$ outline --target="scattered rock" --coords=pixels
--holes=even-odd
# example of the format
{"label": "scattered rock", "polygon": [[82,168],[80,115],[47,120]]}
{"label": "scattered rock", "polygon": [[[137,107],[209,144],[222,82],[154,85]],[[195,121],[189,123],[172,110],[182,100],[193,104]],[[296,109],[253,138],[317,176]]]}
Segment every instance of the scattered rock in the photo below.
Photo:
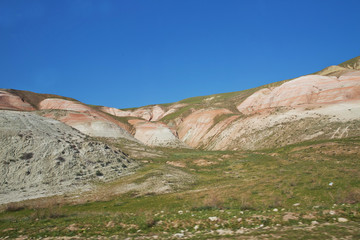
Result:
{"label": "scattered rock", "polygon": [[242,229],[238,229],[235,233],[238,234],[244,234],[246,232]]}
{"label": "scattered rock", "polygon": [[312,221],[311,224],[312,225],[318,225],[320,223],[316,221]]}
{"label": "scattered rock", "polygon": [[209,220],[212,221],[218,221],[218,217],[213,216],[215,217],[209,217]]}
{"label": "scattered rock", "polygon": [[343,222],[341,223],[348,222],[348,219],[340,217],[339,219],[338,217],[338,222]]}
{"label": "scattered rock", "polygon": [[302,218],[307,219],[309,220],[317,218],[311,213],[308,214],[304,215],[303,214]]}
{"label": "scattered rock", "polygon": [[183,238],[184,237],[184,233],[176,233],[172,235],[174,236],[173,237],[179,238]]}
{"label": "scattered rock", "polygon": [[220,235],[233,235],[234,233],[232,230],[228,229],[219,229],[215,231]]}
{"label": "scattered rock", "polygon": [[291,212],[287,212],[283,217],[283,221],[296,220],[300,219],[296,216],[296,214]]}
{"label": "scattered rock", "polygon": [[70,225],[66,228],[70,231],[75,231],[79,230],[79,229],[76,224],[72,224]]}

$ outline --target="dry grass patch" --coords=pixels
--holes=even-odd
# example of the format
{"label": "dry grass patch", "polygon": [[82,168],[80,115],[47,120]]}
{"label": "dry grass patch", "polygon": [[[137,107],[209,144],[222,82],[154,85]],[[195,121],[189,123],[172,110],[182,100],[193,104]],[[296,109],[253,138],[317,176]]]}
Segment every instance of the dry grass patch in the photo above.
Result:
{"label": "dry grass patch", "polygon": [[165,163],[173,166],[178,167],[179,167],[183,168],[187,166],[186,165],[184,162],[176,161],[168,161]]}
{"label": "dry grass patch", "polygon": [[195,160],[193,161],[195,165],[200,166],[208,166],[213,165],[218,163],[211,161],[203,159],[197,159],[199,160]]}

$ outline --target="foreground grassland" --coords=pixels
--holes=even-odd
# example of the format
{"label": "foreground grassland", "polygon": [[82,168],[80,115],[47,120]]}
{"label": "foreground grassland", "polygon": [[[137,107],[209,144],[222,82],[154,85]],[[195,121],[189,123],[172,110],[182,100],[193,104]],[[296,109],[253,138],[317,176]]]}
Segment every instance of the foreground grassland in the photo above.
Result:
{"label": "foreground grassland", "polygon": [[360,139],[345,139],[329,141],[308,142],[281,148],[252,152],[206,151],[183,149],[156,149],[158,156],[137,159],[144,163],[137,173],[106,184],[98,184],[97,188],[90,192],[5,205],[0,215],[0,238],[74,238],[153,239],[186,239],[276,239],[360,239]]}

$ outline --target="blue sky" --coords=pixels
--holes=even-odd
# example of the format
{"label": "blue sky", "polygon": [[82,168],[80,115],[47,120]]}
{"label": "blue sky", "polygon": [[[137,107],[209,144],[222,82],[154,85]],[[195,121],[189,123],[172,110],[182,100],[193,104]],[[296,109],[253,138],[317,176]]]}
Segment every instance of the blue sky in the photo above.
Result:
{"label": "blue sky", "polygon": [[311,73],[360,55],[360,32],[359,19],[360,1],[340,0],[304,0],[300,1],[278,0],[216,0],[130,0],[126,1],[116,0],[42,0],[0,0],[0,88],[11,88],[44,93],[51,93],[74,98],[86,103],[122,108],[177,101],[189,97],[242,90],[273,82],[296,77]]}

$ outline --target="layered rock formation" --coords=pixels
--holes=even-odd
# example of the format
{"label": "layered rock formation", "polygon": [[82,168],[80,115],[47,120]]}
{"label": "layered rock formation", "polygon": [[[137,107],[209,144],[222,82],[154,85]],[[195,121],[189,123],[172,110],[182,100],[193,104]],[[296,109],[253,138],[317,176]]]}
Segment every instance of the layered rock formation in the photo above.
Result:
{"label": "layered rock formation", "polygon": [[122,110],[114,108],[106,107],[101,107],[101,111],[108,113],[115,116],[122,117],[135,117],[144,119],[148,121],[157,121],[172,113],[176,112],[179,108],[186,106],[186,104],[174,104],[168,108],[162,107],[158,105],[142,107],[137,109],[129,110]]}
{"label": "layered rock formation", "polygon": [[356,126],[360,126],[360,71],[346,71],[338,77],[334,76],[327,76],[311,75],[298,78],[284,83],[277,87],[263,88],[253,93],[236,107],[239,112],[227,110],[223,108],[211,108],[198,110],[181,119],[177,127],[180,139],[191,146],[197,148],[203,148],[211,150],[225,150],[256,149],[276,147],[313,139],[324,139],[360,136],[360,129]]}
{"label": "layered rock formation", "polygon": [[56,120],[45,118],[33,113],[0,110],[0,142],[1,146],[0,157],[0,183],[1,187],[0,196],[0,203],[4,203],[8,202],[53,195],[72,191],[79,188],[85,190],[91,187],[90,180],[101,181],[107,181],[131,173],[137,164],[127,157],[119,149],[114,149],[103,143],[90,140],[85,135],[74,129]]}
{"label": "layered rock formation", "polygon": [[5,91],[0,91],[0,109],[15,110],[28,111],[32,111],[36,109],[23,99],[21,97],[17,96]]}
{"label": "layered rock formation", "polygon": [[174,130],[172,131],[166,124],[158,122],[150,122],[142,120],[134,119],[128,122],[133,125],[135,129],[134,137],[139,140],[143,143],[150,146],[174,147],[187,147],[184,143],[178,139],[177,134]]}
{"label": "layered rock formation", "polygon": [[49,113],[44,115],[44,116],[53,118],[61,121],[90,136],[103,137],[125,138],[131,140],[136,141],[129,132],[128,127],[124,124],[103,113],[81,103],[76,102],[62,99],[54,98],[49,98],[44,100],[39,103],[39,110],[64,110],[68,111],[67,113],[62,115]]}
{"label": "layered rock formation", "polygon": [[204,148],[212,150],[241,149],[254,149],[274,147],[304,141],[304,140],[354,136],[360,135],[359,129],[356,127],[360,118],[360,71],[356,71],[360,65],[360,58],[355,58],[337,66],[331,66],[313,75],[308,75],[291,80],[260,87],[256,91],[252,90],[234,93],[225,102],[222,94],[190,99],[184,102],[191,102],[192,104],[184,104],[183,101],[165,106],[158,105],[129,110],[120,110],[103,107],[103,111],[116,116],[130,116],[140,118],[149,121],[161,121],[166,122],[167,126],[160,122],[162,128],[156,128],[151,124],[140,121],[144,127],[140,127],[139,121],[129,121],[136,129],[134,137],[149,145],[157,145],[150,136],[154,136],[156,131],[169,133],[173,132],[181,141],[194,148]]}
{"label": "layered rock formation", "polygon": [[296,107],[305,105],[312,106],[316,106],[334,104],[341,102],[346,102],[356,100],[360,100],[360,72],[356,71],[347,73],[339,77],[333,76],[310,75],[301,77],[285,83],[278,87],[272,88],[265,88],[258,91],[249,97],[237,107],[239,111],[245,114],[250,114],[260,112],[267,109],[281,107]]}
{"label": "layered rock formation", "polygon": [[180,139],[190,146],[195,147],[201,146],[205,141],[204,137],[208,132],[212,128],[216,122],[214,121],[217,116],[232,113],[232,112],[226,109],[203,109],[194,112],[185,118],[180,124],[178,128],[178,131]]}
{"label": "layered rock formation", "polygon": [[120,110],[115,108],[103,107],[100,109],[103,111],[118,117],[128,117],[126,116],[136,117],[144,119],[148,121],[155,121],[159,120],[163,116],[165,112],[164,111],[160,106],[156,105],[155,106],[145,107],[134,110],[133,111],[129,110]]}

